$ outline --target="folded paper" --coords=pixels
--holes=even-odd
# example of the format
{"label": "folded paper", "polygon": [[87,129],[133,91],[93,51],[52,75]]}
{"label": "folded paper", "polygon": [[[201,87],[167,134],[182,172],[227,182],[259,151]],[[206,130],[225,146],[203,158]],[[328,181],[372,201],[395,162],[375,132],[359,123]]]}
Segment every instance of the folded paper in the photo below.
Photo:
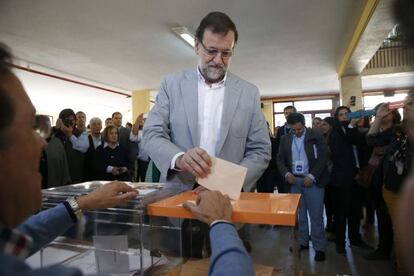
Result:
{"label": "folded paper", "polygon": [[198,178],[197,182],[204,187],[210,190],[214,190],[219,191],[223,194],[228,195],[232,199],[236,200],[239,199],[241,191],[247,172],[247,168],[216,157],[212,157],[212,162],[211,173],[205,178]]}

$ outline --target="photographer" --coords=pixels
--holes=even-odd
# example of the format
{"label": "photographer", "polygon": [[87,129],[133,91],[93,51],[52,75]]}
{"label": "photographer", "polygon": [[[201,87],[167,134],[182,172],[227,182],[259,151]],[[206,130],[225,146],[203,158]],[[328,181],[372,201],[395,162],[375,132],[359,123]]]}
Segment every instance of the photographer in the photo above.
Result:
{"label": "photographer", "polygon": [[56,125],[53,129],[52,136],[46,149],[48,164],[49,180],[48,182],[50,187],[65,185],[69,183],[78,183],[83,181],[84,167],[84,157],[89,145],[88,137],[86,132],[78,130],[75,126],[75,112],[71,109],[65,109],[60,112]]}

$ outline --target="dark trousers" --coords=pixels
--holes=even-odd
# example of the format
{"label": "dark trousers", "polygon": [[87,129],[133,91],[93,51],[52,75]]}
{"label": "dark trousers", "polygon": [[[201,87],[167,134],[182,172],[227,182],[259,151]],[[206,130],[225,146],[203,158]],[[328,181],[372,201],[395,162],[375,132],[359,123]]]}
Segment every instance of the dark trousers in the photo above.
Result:
{"label": "dark trousers", "polygon": [[138,174],[136,178],[137,182],[145,182],[146,174],[149,163],[149,162],[138,159]]}
{"label": "dark trousers", "polygon": [[365,207],[366,211],[366,216],[365,223],[371,224],[372,225],[374,223],[375,211],[374,205],[372,192],[370,187],[366,188],[367,187],[362,187],[363,195],[363,200],[362,205]]}
{"label": "dark trousers", "polygon": [[182,239],[182,257],[197,258],[201,259],[202,258],[209,257],[211,253],[210,247],[209,232],[209,227],[208,225],[197,220],[188,219],[184,219],[182,226],[182,233],[181,231]]}
{"label": "dark trousers", "polygon": [[290,189],[290,184],[286,183],[284,176],[282,176],[277,170],[277,173],[275,175],[276,182],[276,186],[278,191],[278,193],[289,193]]}
{"label": "dark trousers", "polygon": [[[209,248],[210,244],[209,237],[209,226],[206,224],[197,220],[188,219],[184,219],[182,224],[181,233],[182,257],[198,258],[202,258],[210,256],[210,252],[206,252],[203,254],[204,249]],[[198,188],[199,184],[195,182],[193,189]]]}
{"label": "dark trousers", "polygon": [[388,255],[390,254],[393,244],[393,231],[391,218],[388,211],[387,207],[382,194],[382,188],[375,186],[371,188],[371,192],[373,200],[374,207],[377,215],[378,228],[379,240],[378,249]]}
{"label": "dark trousers", "polygon": [[331,185],[329,184],[325,186],[325,191],[324,198],[325,210],[327,221],[326,227],[326,231],[329,232],[334,233],[334,220],[333,201],[333,189]]}
{"label": "dark trousers", "polygon": [[269,169],[268,167],[258,181],[257,184],[257,192],[264,193],[273,193],[276,181],[276,178],[278,173],[276,169]]}
{"label": "dark trousers", "polygon": [[360,227],[360,222],[362,210],[361,209],[361,194],[360,187],[354,182],[351,187],[344,188],[340,187],[333,187],[334,218],[335,228],[336,244],[339,246],[345,246],[345,237],[346,227],[348,224],[348,237],[351,244],[358,244],[361,242]]}

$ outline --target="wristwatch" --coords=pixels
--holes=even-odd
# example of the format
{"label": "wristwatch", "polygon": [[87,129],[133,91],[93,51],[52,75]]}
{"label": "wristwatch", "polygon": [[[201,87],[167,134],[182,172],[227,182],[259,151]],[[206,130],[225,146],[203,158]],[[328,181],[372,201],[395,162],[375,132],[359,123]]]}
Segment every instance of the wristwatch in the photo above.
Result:
{"label": "wristwatch", "polygon": [[78,220],[81,218],[83,211],[80,207],[76,198],[77,197],[68,197],[66,201],[68,202],[74,214]]}

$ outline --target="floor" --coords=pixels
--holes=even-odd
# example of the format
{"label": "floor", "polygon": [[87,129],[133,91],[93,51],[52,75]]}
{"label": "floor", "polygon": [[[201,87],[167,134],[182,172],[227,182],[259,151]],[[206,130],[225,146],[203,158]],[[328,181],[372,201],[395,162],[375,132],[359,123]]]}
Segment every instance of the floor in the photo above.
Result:
{"label": "floor", "polygon": [[[335,250],[335,244],[330,241],[326,254],[326,260],[323,262],[314,262],[314,252],[312,248],[307,251],[302,251],[298,269],[303,272],[310,273],[317,275],[360,275],[364,276],[367,275],[386,276],[397,275],[392,266],[391,261],[367,261],[362,256],[369,251],[358,248],[351,248],[347,247],[347,256],[337,254]],[[290,229],[283,227],[260,227],[257,225],[252,225],[250,230],[252,243],[252,250],[251,254],[255,263],[282,268],[287,268],[292,265],[293,259],[289,251],[290,243]],[[365,240],[373,247],[376,243],[377,237],[375,232],[369,235],[365,235]]]}

